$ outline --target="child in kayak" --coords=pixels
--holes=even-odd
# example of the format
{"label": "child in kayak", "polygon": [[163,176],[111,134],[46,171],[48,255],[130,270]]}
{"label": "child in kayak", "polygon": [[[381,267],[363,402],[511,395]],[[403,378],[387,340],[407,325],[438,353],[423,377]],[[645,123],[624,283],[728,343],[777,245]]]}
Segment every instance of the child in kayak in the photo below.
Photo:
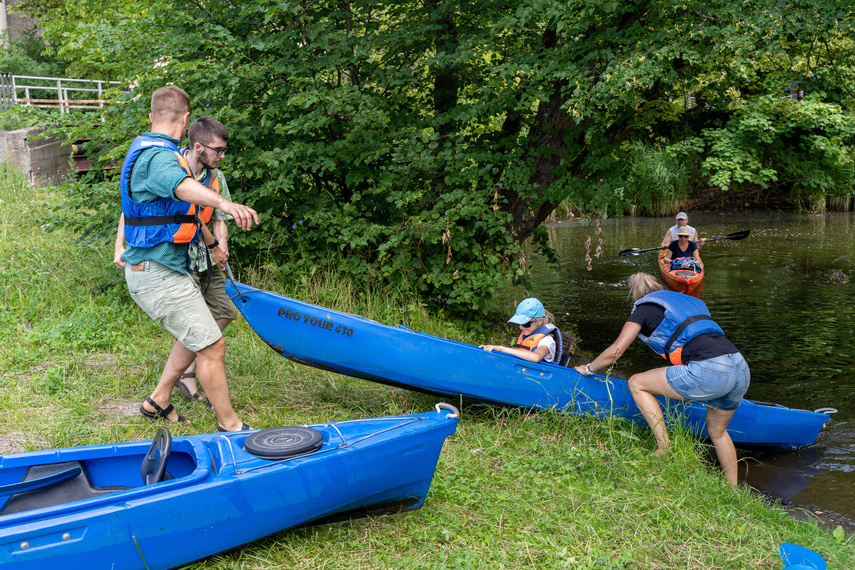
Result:
{"label": "child in kayak", "polygon": [[518,305],[514,315],[507,321],[520,326],[520,334],[515,344],[511,347],[492,345],[480,345],[482,349],[510,354],[531,362],[557,362],[562,353],[562,338],[559,330],[553,323],[554,319],[552,315],[545,310],[541,302],[535,298],[529,298],[524,300]]}

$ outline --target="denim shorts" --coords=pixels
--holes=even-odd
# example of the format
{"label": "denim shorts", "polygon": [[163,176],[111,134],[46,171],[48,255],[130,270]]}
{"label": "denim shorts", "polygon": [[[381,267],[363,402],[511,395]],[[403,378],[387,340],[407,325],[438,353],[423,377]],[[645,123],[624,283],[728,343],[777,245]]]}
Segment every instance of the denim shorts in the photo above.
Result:
{"label": "denim shorts", "polygon": [[693,361],[685,365],[679,365],[666,368],[666,378],[670,387],[683,398],[690,401],[706,401],[710,406],[724,410],[732,410],[738,408],[750,383],[750,371],[741,353],[733,353],[706,360]]}
{"label": "denim shorts", "polygon": [[151,318],[160,324],[188,349],[197,352],[215,343],[223,336],[207,305],[201,291],[189,274],[181,274],[159,263],[152,261],[145,261],[143,270],[133,270],[130,262],[125,265],[125,276],[131,297]]}

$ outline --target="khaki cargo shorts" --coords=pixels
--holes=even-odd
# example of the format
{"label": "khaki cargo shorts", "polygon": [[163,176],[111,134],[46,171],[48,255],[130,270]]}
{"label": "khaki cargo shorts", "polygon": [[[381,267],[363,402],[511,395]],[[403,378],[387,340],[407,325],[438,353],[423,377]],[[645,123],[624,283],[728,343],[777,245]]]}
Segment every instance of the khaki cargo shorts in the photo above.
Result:
{"label": "khaki cargo shorts", "polygon": [[151,318],[160,324],[188,349],[197,353],[218,341],[223,336],[209,309],[201,292],[189,274],[180,274],[159,263],[152,261],[145,261],[137,265],[125,264],[125,276],[131,297]]}

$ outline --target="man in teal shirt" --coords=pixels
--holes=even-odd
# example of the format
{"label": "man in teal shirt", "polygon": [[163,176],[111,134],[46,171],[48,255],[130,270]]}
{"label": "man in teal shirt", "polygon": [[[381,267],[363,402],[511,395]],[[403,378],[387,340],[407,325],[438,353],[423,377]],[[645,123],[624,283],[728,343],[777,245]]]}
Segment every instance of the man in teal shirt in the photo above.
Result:
{"label": "man in teal shirt", "polygon": [[[201,287],[208,307],[222,332],[238,315],[234,304],[224,289],[225,281],[224,271],[228,255],[228,227],[226,221],[231,218],[216,208],[204,208],[200,214],[202,224],[211,223],[212,242],[205,234],[198,242],[189,243],[190,270],[197,285]],[[218,165],[225,156],[229,134],[224,125],[211,117],[203,116],[195,120],[188,130],[188,146],[180,151],[199,182],[228,200],[232,200],[225,177]],[[211,407],[210,403],[198,390],[196,380],[196,364],[195,360],[181,376],[176,386],[188,399],[202,402]],[[125,249],[124,226],[117,233],[114,256],[114,263],[123,270],[126,263],[121,259]]]}
{"label": "man in teal shirt", "polygon": [[[201,206],[212,206],[231,216],[240,229],[248,230],[258,223],[257,213],[249,207],[232,202],[210,190],[196,180],[177,148],[188,127],[190,109],[189,96],[174,85],[158,89],[152,96],[150,117],[153,128],[135,141],[124,163],[122,176],[123,212],[119,227],[129,242],[121,257],[131,297],[148,314],[174,336],[176,340],[156,388],[141,406],[141,413],[152,419],[162,418],[173,422],[186,420],[175,411],[171,403],[171,393],[180,376],[195,358],[199,379],[218,417],[220,432],[250,429],[238,416],[232,408],[224,365],[225,343],[220,330],[207,307],[201,292],[189,274],[188,244],[195,233],[195,224],[186,221]],[[177,224],[168,225],[154,207],[180,208],[194,204]],[[200,237],[210,246],[216,240],[204,226]]]}

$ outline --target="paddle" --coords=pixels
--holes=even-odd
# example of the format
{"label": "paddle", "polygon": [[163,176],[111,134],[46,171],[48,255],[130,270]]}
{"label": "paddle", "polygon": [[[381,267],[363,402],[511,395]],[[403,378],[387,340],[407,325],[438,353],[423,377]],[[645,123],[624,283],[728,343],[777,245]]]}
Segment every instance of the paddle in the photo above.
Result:
{"label": "paddle", "polygon": [[[725,239],[730,240],[741,240],[747,238],[751,230],[745,230],[733,233],[724,236],[711,238],[706,238],[705,242]],[[628,257],[640,255],[641,253],[649,251],[665,249],[668,246],[660,246],[658,247],[648,248],[644,249],[634,248],[624,250],[618,253],[622,257]]]}

